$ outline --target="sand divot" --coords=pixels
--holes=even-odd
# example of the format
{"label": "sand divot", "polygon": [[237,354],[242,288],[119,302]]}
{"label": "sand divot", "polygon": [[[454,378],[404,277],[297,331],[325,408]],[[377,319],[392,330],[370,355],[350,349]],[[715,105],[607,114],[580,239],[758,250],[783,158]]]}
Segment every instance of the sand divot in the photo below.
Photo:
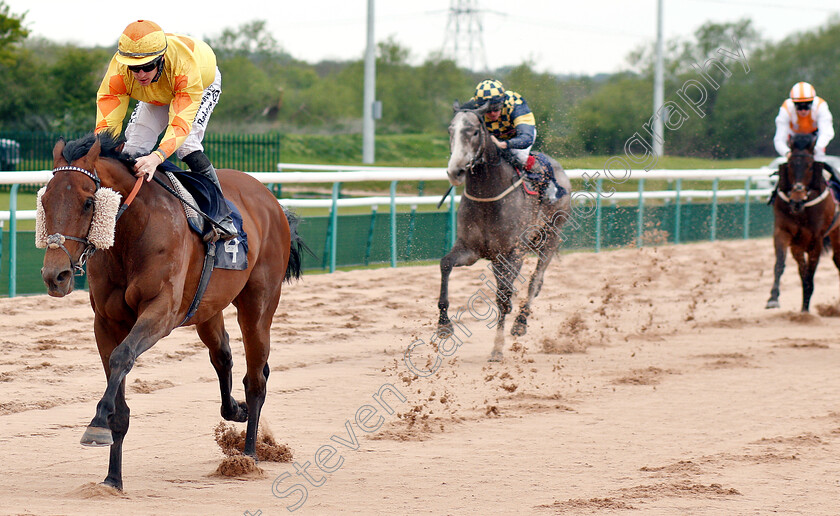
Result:
{"label": "sand divot", "polygon": [[126,494],[119,490],[111,486],[93,482],[88,482],[68,493],[68,497],[88,500],[91,499],[102,499],[125,498],[129,498]]}
{"label": "sand divot", "polygon": [[[265,474],[263,469],[258,466],[255,460],[251,457],[243,455],[245,440],[245,430],[237,431],[235,426],[220,422],[214,430],[215,440],[226,457],[222,460],[214,474],[217,476],[243,478],[263,478]],[[287,446],[278,444],[266,424],[262,423],[258,431],[256,449],[258,461],[271,462],[291,462],[293,457],[291,449]]]}

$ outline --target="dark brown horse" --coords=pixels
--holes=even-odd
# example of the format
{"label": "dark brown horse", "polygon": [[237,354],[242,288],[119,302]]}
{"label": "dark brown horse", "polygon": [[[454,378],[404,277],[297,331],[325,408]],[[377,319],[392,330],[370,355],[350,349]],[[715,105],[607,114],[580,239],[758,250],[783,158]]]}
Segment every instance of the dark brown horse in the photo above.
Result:
{"label": "dark brown horse", "polygon": [[465,184],[457,219],[457,239],[451,250],[440,262],[441,278],[438,330],[443,337],[454,329],[448,314],[448,280],[453,267],[473,265],[480,258],[490,260],[495,279],[497,320],[495,338],[490,360],[497,361],[502,358],[504,343],[504,316],[512,311],[511,297],[525,283],[520,271],[525,255],[530,252],[538,254],[538,261],[511,331],[512,335],[525,335],[532,302],[542,287],[544,274],[562,239],[561,227],[570,220],[571,188],[569,179],[558,162],[551,160],[557,182],[567,194],[554,203],[546,204],[525,192],[514,167],[503,158],[484,123],[486,104],[481,110],[462,110],[457,107],[450,128],[450,158],[447,171],[451,185]]}
{"label": "dark brown horse", "polygon": [[[189,230],[181,202],[155,183],[144,183],[133,202],[115,224],[112,246],[106,249],[99,234],[95,241],[100,247],[87,260],[95,339],[107,379],[107,387],[81,442],[92,447],[110,445],[110,462],[105,484],[122,489],[122,446],[129,424],[129,409],[125,400],[126,376],[140,355],[182,323],[197,289],[205,253],[201,238]],[[300,276],[301,241],[283,210],[266,187],[247,174],[231,170],[217,171],[226,197],[238,205],[249,241],[247,270],[215,270],[197,312],[186,324],[194,325],[201,340],[209,349],[210,358],[219,378],[221,393],[221,416],[230,421],[247,422],[245,453],[254,457],[260,412],[266,395],[271,320],[279,301],[283,281]],[[132,172],[133,161],[119,154],[119,142],[110,136],[88,137],[66,144],[61,139],[54,148],[54,174],[41,197],[45,232],[48,236],[42,276],[51,296],[65,296],[73,289],[73,272],[92,250],[93,232],[101,232],[101,221],[96,222],[101,192],[117,191],[125,200],[137,180]],[[232,397],[232,358],[222,310],[231,303],[236,307],[246,353],[245,404]],[[180,430],[176,426],[168,431],[177,434]]]}
{"label": "dark brown horse", "polygon": [[789,248],[798,265],[803,291],[802,312],[808,312],[811,298],[814,288],[814,277],[826,239],[830,241],[835,265],[840,271],[840,228],[838,224],[838,207],[823,175],[824,163],[814,161],[815,138],[810,135],[795,135],[791,143],[791,152],[787,162],[780,166],[777,194],[773,204],[775,217],[774,240],[776,259],[774,270],[774,282],[766,308],[779,308],[779,285],[781,276],[784,271],[787,249]]}

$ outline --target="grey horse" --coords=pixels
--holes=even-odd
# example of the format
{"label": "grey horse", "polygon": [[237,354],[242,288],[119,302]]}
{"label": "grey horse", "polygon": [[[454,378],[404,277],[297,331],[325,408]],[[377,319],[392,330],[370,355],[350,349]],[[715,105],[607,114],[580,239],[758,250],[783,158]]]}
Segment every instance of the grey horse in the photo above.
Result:
{"label": "grey horse", "polygon": [[540,202],[538,196],[527,194],[521,185],[522,181],[513,166],[504,159],[484,123],[484,109],[461,110],[456,102],[454,116],[449,126],[450,142],[450,155],[447,172],[450,183],[454,186],[465,185],[457,216],[457,239],[449,253],[440,260],[441,285],[439,307],[438,336],[447,337],[455,330],[448,314],[448,280],[453,267],[473,265],[480,258],[490,260],[495,278],[497,320],[495,341],[489,361],[501,361],[504,345],[504,319],[512,310],[511,297],[525,281],[520,272],[525,254],[536,253],[538,262],[528,285],[528,292],[511,329],[511,335],[520,336],[526,333],[531,304],[541,289],[545,271],[562,241],[561,226],[570,219],[571,184],[562,167],[554,159],[550,160],[558,183],[567,193],[554,203]]}

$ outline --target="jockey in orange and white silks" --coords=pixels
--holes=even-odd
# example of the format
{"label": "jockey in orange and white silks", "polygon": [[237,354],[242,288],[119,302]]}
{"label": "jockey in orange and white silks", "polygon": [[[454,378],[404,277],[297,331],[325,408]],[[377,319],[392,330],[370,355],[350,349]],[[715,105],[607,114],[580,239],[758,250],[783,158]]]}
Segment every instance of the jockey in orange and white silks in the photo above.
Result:
{"label": "jockey in orange and white silks", "polygon": [[[221,77],[213,50],[201,40],[178,34],[165,34],[158,24],[148,20],[139,20],[128,25],[120,36],[117,53],[113,57],[97,93],[95,134],[105,130],[119,134],[131,98],[139,101],[130,118],[125,130],[126,143],[123,152],[136,157],[135,171],[138,176],[144,175],[150,180],[159,164],[175,153],[192,171],[208,177],[221,189],[214,167],[204,153],[202,142],[207,124],[221,93]],[[233,238],[237,234],[229,216],[219,222],[224,228],[223,238]],[[154,148],[161,133],[164,133],[160,144]]]}
{"label": "jockey in orange and white silks", "polygon": [[776,132],[774,138],[774,145],[778,153],[783,157],[788,155],[790,151],[789,143],[790,137],[794,134],[816,134],[817,138],[814,151],[816,160],[821,160],[825,158],[825,148],[834,137],[833,118],[826,101],[816,95],[814,87],[806,82],[799,82],[791,88],[790,97],[784,101],[775,120],[776,126]]}

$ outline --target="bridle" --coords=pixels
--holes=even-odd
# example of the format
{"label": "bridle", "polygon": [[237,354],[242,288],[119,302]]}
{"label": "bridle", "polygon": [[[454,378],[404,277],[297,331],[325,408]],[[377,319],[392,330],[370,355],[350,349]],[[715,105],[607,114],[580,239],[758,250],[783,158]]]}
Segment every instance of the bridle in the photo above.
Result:
{"label": "bridle", "polygon": [[[81,276],[85,274],[84,266],[88,259],[95,252],[96,247],[90,243],[86,235],[82,238],[73,236],[69,236],[59,233],[55,233],[47,236],[46,243],[49,249],[62,249],[68,257],[75,276]],[[95,192],[99,190],[101,182],[95,169],[91,172],[82,168],[70,165],[54,168],[53,175],[57,172],[64,171],[80,172],[94,181],[96,187]],[[85,247],[77,262],[72,256],[64,244],[68,240],[70,240],[82,243]]]}
{"label": "bridle", "polygon": [[[789,204],[791,204],[790,195],[794,193],[799,193],[806,192],[806,197],[817,191],[812,189],[807,189],[805,185],[802,182],[796,181],[789,192],[778,191],[778,196],[784,201]],[[828,186],[827,185],[818,196],[811,200],[804,203],[802,208],[808,208],[820,204],[830,193]],[[790,165],[790,160],[788,162]]]}
{"label": "bridle", "polygon": [[[464,168],[471,174],[474,174],[475,169],[478,165],[495,166],[501,164],[501,154],[497,152],[497,159],[491,163],[485,159],[485,153],[488,137],[486,128],[484,125],[483,117],[477,113],[473,113],[478,118],[478,122],[482,136],[479,147],[473,157]],[[505,197],[523,182],[524,178],[520,177],[517,181],[512,184],[500,194],[489,198],[482,198],[476,197],[468,193],[465,186],[463,194],[467,199],[478,202],[495,202]]]}

